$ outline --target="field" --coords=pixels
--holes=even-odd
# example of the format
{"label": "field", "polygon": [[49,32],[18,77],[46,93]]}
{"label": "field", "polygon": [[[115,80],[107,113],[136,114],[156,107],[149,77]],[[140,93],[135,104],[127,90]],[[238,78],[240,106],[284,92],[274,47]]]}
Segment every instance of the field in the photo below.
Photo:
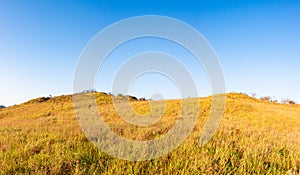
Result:
{"label": "field", "polygon": [[[191,134],[179,147],[172,152],[158,159],[143,161],[130,161],[114,158],[103,152],[91,143],[82,132],[76,118],[72,101],[72,96],[68,95],[51,98],[41,98],[32,100],[16,106],[0,109],[0,174],[300,174],[300,105],[285,105],[259,100],[243,94],[228,93],[226,103],[225,114],[217,131],[210,142],[203,146],[199,146],[199,139],[210,111],[212,97],[200,98],[200,111],[196,125]],[[179,100],[166,100],[166,108],[160,121],[148,127],[138,127],[127,123],[118,116],[111,101],[111,96],[103,93],[95,93],[96,99],[99,110],[105,121],[114,132],[126,138],[137,140],[155,139],[164,134],[171,128],[178,117],[181,104]],[[143,114],[150,111],[149,101],[139,101],[133,99],[130,103],[135,112]]]}

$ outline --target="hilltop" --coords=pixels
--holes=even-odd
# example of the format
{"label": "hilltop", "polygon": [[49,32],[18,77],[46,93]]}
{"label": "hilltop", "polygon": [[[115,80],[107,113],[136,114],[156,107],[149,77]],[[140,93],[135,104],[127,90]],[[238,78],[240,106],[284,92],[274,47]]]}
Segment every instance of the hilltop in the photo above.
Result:
{"label": "hilltop", "polygon": [[[0,110],[0,174],[30,173],[45,174],[90,174],[94,173],[115,174],[172,174],[176,173],[189,174],[283,174],[300,172],[300,105],[292,104],[280,104],[257,99],[244,94],[231,93],[227,94],[225,113],[218,130],[211,141],[202,147],[198,146],[202,130],[210,111],[211,103],[211,97],[200,98],[200,110],[196,126],[188,139],[174,151],[158,159],[149,161],[135,162],[120,160],[106,154],[91,144],[82,132],[76,119],[71,95],[66,95],[55,97],[43,97],[31,100],[22,104],[5,108]],[[100,92],[86,94],[94,95],[101,115],[109,127],[118,134],[126,138],[136,140],[144,140],[155,139],[169,131],[180,114],[181,100],[166,100],[166,108],[160,121],[148,127],[137,127],[127,123],[119,117],[112,103],[112,95]],[[140,100],[132,96],[121,96],[130,100],[130,104],[136,113],[144,114],[150,111],[150,101],[142,99]]]}

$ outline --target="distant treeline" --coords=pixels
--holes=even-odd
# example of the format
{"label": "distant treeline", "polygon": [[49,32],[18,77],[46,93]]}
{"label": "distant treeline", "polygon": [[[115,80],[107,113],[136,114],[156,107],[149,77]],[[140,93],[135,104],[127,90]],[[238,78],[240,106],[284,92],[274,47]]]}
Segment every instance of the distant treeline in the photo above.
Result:
{"label": "distant treeline", "polygon": [[[107,97],[115,96],[113,97],[122,98],[120,99],[126,98],[130,100],[137,101],[146,101],[148,100],[144,97],[138,98],[134,96],[130,95],[124,95],[120,93],[119,93],[115,95],[111,93],[101,92],[99,92],[94,89],[87,89],[89,90],[84,90],[80,92],[74,93],[74,95],[78,94],[93,93],[104,93],[102,94],[109,96]],[[149,100],[151,100],[150,98]]]}

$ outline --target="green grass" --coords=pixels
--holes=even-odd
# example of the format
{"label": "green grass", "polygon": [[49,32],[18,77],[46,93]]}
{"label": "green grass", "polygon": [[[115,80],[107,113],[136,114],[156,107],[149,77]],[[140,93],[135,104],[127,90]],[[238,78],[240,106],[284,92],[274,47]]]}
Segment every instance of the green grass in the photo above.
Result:
{"label": "green grass", "polygon": [[[205,146],[199,147],[199,141],[203,127],[208,116],[211,104],[211,98],[200,98],[201,108],[197,123],[193,131],[186,141],[174,151],[158,159],[143,161],[129,161],[117,159],[106,154],[90,143],[81,130],[75,116],[72,101],[72,96],[62,96],[44,100],[36,99],[20,105],[7,108],[0,110],[0,174],[300,174],[300,105],[283,105],[261,101],[244,95],[231,93],[227,95],[227,102],[224,116],[217,132]],[[166,109],[160,121],[148,127],[137,127],[129,124],[122,120],[115,111],[111,102],[111,97],[102,93],[96,93],[96,100],[100,111],[106,123],[111,127],[113,131],[126,138],[137,140],[144,140],[153,139],[165,134],[172,127],[180,112],[180,101],[176,100],[166,101]],[[150,111],[149,101],[131,101],[132,108],[138,113],[143,114]]]}

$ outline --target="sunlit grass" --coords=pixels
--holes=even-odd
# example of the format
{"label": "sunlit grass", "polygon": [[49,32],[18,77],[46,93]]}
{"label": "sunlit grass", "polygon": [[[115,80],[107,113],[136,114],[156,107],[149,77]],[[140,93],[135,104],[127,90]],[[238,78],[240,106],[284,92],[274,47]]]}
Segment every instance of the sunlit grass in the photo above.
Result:
{"label": "sunlit grass", "polygon": [[[80,174],[216,174],[300,174],[300,105],[283,105],[261,101],[241,94],[228,94],[225,113],[218,131],[209,143],[200,148],[199,141],[203,127],[208,116],[211,104],[210,98],[202,98],[198,120],[194,130],[185,142],[174,151],[158,159],[146,161],[126,161],[111,157],[90,143],[81,130],[76,119],[72,102],[72,96],[64,96],[49,99],[45,101],[33,100],[21,105],[0,110],[0,174]],[[96,99],[99,110],[104,120],[113,131],[126,138],[137,140],[143,140],[154,139],[168,132],[180,114],[181,101],[177,100],[166,101],[166,108],[163,115],[158,122],[147,127],[138,127],[127,123],[115,112],[110,96],[97,92]],[[131,101],[130,103],[135,112],[139,114],[145,114],[152,112],[148,101]],[[154,115],[160,111],[152,111]]]}

